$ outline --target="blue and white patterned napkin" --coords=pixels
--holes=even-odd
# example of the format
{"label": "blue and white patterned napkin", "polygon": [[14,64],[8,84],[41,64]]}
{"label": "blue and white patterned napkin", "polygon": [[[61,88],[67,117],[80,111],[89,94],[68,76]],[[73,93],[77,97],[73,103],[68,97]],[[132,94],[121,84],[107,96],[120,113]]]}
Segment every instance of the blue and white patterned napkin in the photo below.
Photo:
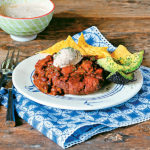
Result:
{"label": "blue and white patterned napkin", "polygon": [[[39,104],[25,97],[19,93],[15,89],[14,93],[16,96],[16,110],[19,116],[50,139],[56,143],[63,148],[68,148],[75,144],[83,142],[88,139],[97,134],[115,129],[119,127],[127,126],[133,124],[145,121],[150,119],[150,92],[149,94],[150,88],[150,69],[142,66],[140,69],[143,75],[144,81],[142,88],[137,95],[132,98],[126,102],[117,106],[106,109],[101,110],[85,111],[80,111],[66,110],[55,108],[50,107]],[[83,32],[86,39],[89,44],[96,46],[109,46],[109,51],[113,51],[115,49],[101,34],[96,27],[91,27]],[[6,89],[2,88],[0,91],[0,101],[3,105],[7,107],[8,94]],[[79,37],[80,33],[73,37],[76,42]]]}

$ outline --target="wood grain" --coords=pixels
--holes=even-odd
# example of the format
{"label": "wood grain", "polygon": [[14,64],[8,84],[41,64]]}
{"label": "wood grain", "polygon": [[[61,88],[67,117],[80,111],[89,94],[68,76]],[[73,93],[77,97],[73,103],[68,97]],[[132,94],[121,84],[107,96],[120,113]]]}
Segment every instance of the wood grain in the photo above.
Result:
{"label": "wood grain", "polygon": [[[73,35],[93,25],[98,27],[99,29],[111,43],[117,46],[120,44],[127,46],[130,51],[133,52],[144,50],[145,52],[143,63],[143,65],[150,67],[150,0],[90,0],[71,0],[53,0],[56,6],[54,16],[50,24],[46,29],[46,30],[39,34],[37,39],[26,43],[22,43],[14,41],[4,32],[0,29],[0,64],[4,59],[8,49],[21,49],[21,56],[20,61],[34,54],[39,51],[47,48],[52,45],[56,42],[65,39],[69,35]],[[131,149],[136,150],[150,150],[150,121],[146,121],[146,122],[131,126],[117,129],[111,132],[100,134],[95,136],[91,139],[85,142],[68,149],[75,150],[127,150]],[[61,148],[53,142],[44,136],[39,132],[35,130],[28,124],[19,118],[17,118],[17,126],[14,128],[6,128],[5,124],[6,109],[2,106],[0,106],[0,149],[5,150],[11,149],[20,150],[25,150],[23,149],[32,150],[36,149],[45,150],[60,150]]]}
{"label": "wood grain", "polygon": [[123,17],[127,18],[131,17],[144,18],[149,18],[150,16],[150,5],[149,0],[108,0],[95,0],[89,1],[91,0],[85,1],[77,0],[70,2],[70,0],[52,0],[54,1],[56,5],[56,10],[58,14],[59,12],[61,17],[62,16],[61,13],[67,11],[76,12],[76,14],[81,14],[85,17],[99,17],[108,18],[117,17],[121,18]]}

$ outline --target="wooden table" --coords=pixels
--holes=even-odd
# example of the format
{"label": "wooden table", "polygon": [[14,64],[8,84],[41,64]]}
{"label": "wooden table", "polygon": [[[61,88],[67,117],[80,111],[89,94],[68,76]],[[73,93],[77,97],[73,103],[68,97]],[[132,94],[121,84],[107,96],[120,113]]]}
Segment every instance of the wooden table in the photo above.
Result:
{"label": "wooden table", "polygon": [[[53,0],[56,6],[55,11],[54,17],[50,24],[45,31],[39,34],[37,39],[33,41],[22,43],[14,41],[4,32],[0,29],[0,63],[4,58],[8,48],[13,49],[19,48],[21,51],[21,59],[24,59],[34,54],[34,53],[47,48],[56,42],[65,39],[69,35],[73,35],[93,25],[97,26],[100,30],[110,42],[116,46],[122,44],[128,47],[130,51],[134,52],[136,51],[145,50],[143,65],[150,67],[150,51],[149,53],[150,45],[150,0],[73,0]],[[131,126],[117,129],[111,132],[106,133],[97,135],[91,139],[85,142],[78,145],[72,147],[71,150],[96,150],[119,149],[123,150],[134,149],[150,149],[150,121],[146,121],[146,122]],[[37,149],[44,150],[58,150],[62,149],[57,145],[22,120],[17,117],[17,126],[14,128],[6,128],[4,124],[5,123],[6,109],[2,106],[0,106],[0,149],[3,150],[11,149],[20,150],[26,149],[29,150]]]}

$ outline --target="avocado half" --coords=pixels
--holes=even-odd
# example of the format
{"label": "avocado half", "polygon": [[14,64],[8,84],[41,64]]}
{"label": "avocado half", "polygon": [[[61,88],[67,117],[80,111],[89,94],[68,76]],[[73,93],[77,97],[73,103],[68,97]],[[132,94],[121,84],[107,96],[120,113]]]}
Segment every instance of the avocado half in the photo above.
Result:
{"label": "avocado half", "polygon": [[115,61],[112,57],[108,57],[100,59],[97,60],[97,63],[103,68],[107,71],[110,72],[116,72],[120,71],[126,73],[130,73],[138,69],[140,66],[142,62],[143,58],[144,51],[139,51],[141,52],[135,53],[134,54],[127,56],[129,57],[124,58],[124,62],[126,62],[126,63],[122,65],[123,64],[119,64],[116,62]]}
{"label": "avocado half", "polygon": [[106,79],[109,81],[113,82],[117,84],[125,84],[134,80],[134,73],[132,73],[126,74],[120,71],[121,72],[117,72],[113,73],[113,72],[109,74],[109,75]]}

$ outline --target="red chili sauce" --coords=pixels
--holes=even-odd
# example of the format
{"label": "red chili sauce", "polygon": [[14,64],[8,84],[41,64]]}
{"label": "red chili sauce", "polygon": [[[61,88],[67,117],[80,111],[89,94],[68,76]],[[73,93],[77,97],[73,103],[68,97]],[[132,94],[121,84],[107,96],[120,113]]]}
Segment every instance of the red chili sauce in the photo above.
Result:
{"label": "red chili sauce", "polygon": [[103,74],[104,71],[100,66],[96,64],[97,57],[89,56],[83,56],[83,59],[76,65],[72,65],[65,67],[61,68],[53,66],[53,56],[49,55],[47,57],[43,59],[38,61],[35,66],[35,71],[33,76],[34,82],[34,83],[39,90],[44,93],[52,95],[62,95],[66,94],[81,95],[85,95],[91,93],[92,93],[98,90],[102,87],[104,83],[104,79]]}

